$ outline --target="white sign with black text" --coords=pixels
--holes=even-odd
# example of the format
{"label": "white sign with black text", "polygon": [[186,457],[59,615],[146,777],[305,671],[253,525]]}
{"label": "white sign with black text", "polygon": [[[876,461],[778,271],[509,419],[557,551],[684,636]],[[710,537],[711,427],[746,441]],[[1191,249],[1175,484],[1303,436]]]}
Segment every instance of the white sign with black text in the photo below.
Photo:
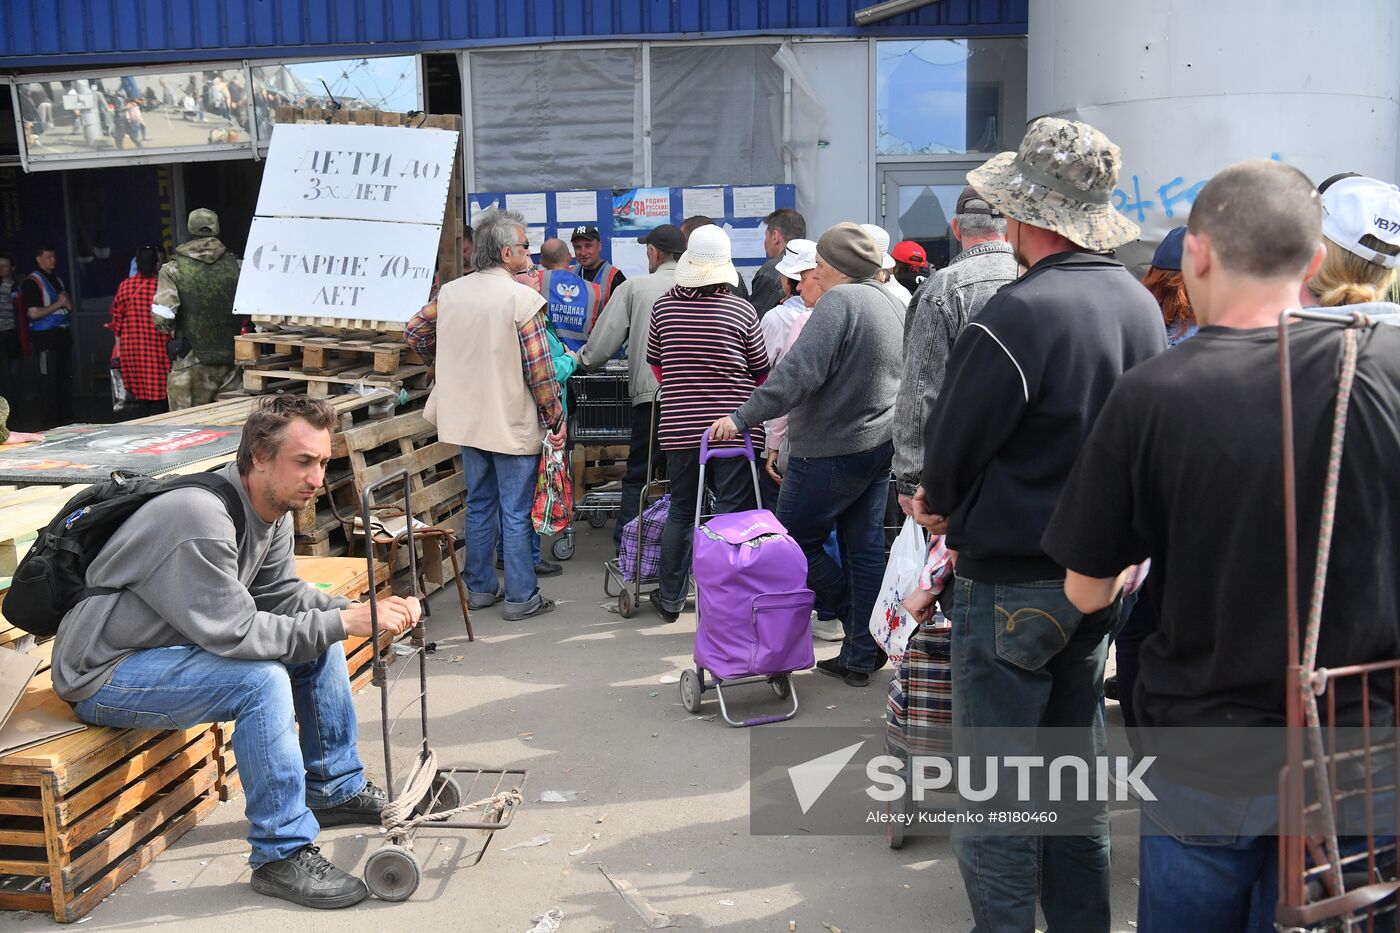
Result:
{"label": "white sign with black text", "polygon": [[256,217],[252,224],[233,309],[236,314],[259,315],[342,317],[381,321],[405,322],[427,301],[433,280],[441,227],[436,225],[299,218]]}
{"label": "white sign with black text", "polygon": [[316,217],[435,224],[441,225],[459,137],[457,131],[352,125],[310,125],[278,124],[273,132],[255,214],[260,217]]}

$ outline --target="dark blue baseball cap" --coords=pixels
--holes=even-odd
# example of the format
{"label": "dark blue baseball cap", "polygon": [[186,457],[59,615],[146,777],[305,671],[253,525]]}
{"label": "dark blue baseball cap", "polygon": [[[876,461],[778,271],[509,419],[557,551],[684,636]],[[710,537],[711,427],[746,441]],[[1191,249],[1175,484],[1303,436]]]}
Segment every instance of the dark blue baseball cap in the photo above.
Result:
{"label": "dark blue baseball cap", "polygon": [[1187,229],[1184,225],[1173,228],[1165,235],[1154,254],[1151,265],[1159,269],[1175,271],[1181,271],[1182,267],[1183,244]]}

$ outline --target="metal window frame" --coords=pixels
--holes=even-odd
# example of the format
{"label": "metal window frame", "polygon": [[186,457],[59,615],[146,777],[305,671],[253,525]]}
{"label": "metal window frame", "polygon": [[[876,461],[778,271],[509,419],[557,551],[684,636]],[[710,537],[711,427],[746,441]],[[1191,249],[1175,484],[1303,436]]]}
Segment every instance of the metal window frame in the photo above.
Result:
{"label": "metal window frame", "polygon": [[233,160],[247,157],[257,149],[255,127],[245,128],[249,139],[245,142],[197,146],[164,147],[150,150],[112,150],[123,155],[79,153],[34,157],[29,153],[18,96],[20,84],[85,80],[100,78],[152,75],[163,75],[214,70],[243,70],[245,86],[251,95],[251,72],[247,59],[236,62],[208,62],[204,68],[188,63],[175,63],[117,69],[111,68],[29,74],[10,77],[12,98],[14,103],[21,163],[26,173],[178,162]]}

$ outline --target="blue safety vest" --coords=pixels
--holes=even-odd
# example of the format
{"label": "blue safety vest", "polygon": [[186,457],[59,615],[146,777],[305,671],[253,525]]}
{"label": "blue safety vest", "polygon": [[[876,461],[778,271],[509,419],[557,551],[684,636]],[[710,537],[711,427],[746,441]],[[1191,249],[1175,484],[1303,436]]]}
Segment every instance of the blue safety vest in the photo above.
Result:
{"label": "blue safety vest", "polygon": [[[615,267],[605,259],[594,273],[590,281],[599,289],[601,305],[605,306],[610,298],[613,288]],[[586,274],[576,261],[571,267],[572,271],[582,276]]]}
{"label": "blue safety vest", "polygon": [[578,351],[584,346],[595,321],[601,304],[599,288],[571,270],[543,270],[541,277],[541,293],[546,299],[549,319],[553,323],[559,339],[571,350]]}
{"label": "blue safety vest", "polygon": [[[34,332],[41,332],[61,328],[69,327],[69,312],[64,309],[52,313],[44,317],[29,322],[29,331]],[[58,299],[60,293],[53,285],[46,276],[37,271],[30,274],[27,278],[35,282],[40,290],[42,297],[41,306],[48,306],[54,304]]]}

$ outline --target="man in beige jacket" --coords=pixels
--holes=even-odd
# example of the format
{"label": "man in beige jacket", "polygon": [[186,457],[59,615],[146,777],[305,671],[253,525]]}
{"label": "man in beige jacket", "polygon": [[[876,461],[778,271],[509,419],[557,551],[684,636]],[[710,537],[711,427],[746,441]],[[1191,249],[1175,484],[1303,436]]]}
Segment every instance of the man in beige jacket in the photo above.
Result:
{"label": "man in beige jacket", "polygon": [[[543,297],[512,277],[531,266],[524,219],[518,212],[488,211],[475,223],[473,263],[477,272],[443,285],[436,302],[418,313],[405,330],[406,342],[426,358],[437,355],[436,383],[424,415],[437,425],[440,440],[461,445],[467,490],[465,579],[471,608],[481,609],[505,599],[504,618],[510,622],[553,611],[556,602],[541,595],[537,582],[539,543],[530,515],[542,441],[562,447],[565,431],[561,388],[553,373],[546,335]],[[493,562],[499,545],[504,557],[504,588],[498,580]]]}

